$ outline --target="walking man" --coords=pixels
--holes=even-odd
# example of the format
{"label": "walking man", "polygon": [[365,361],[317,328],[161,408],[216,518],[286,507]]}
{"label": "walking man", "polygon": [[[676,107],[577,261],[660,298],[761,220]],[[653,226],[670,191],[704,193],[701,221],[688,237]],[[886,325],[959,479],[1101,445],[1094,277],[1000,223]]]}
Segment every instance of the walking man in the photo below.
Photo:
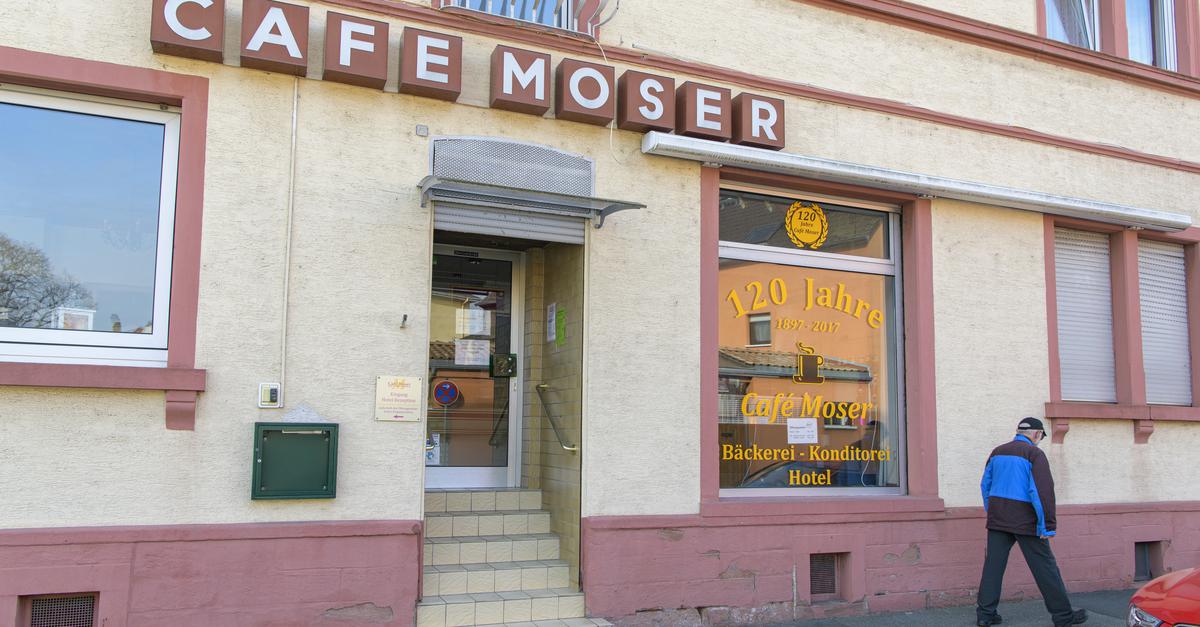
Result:
{"label": "walking man", "polygon": [[988,531],[985,560],[977,601],[977,626],[984,627],[1001,623],[1002,619],[996,610],[1000,599],[1002,581],[1013,542],[1019,545],[1056,627],[1082,624],[1088,620],[1086,610],[1073,610],[1048,540],[1056,534],[1055,499],[1053,480],[1046,455],[1036,446],[1046,436],[1041,420],[1027,417],[1021,420],[1013,440],[994,449],[987,462],[981,484]]}

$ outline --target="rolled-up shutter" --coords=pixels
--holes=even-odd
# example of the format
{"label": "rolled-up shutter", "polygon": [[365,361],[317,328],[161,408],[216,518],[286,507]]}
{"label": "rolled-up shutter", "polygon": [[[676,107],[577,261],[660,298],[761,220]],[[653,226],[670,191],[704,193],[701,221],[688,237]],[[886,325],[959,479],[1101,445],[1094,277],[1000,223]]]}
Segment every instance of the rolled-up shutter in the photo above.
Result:
{"label": "rolled-up shutter", "polygon": [[1157,404],[1192,405],[1191,373],[1188,326],[1188,314],[1184,248],[1180,245],[1143,239],[1139,241],[1138,262],[1143,358],[1146,380],[1147,402]]}
{"label": "rolled-up shutter", "polygon": [[491,235],[524,239],[575,244],[583,244],[585,240],[585,226],[589,222],[577,217],[533,213],[524,211],[462,205],[450,203],[436,203],[434,217],[434,228],[440,230]]}
{"label": "rolled-up shutter", "polygon": [[1062,228],[1055,228],[1055,277],[1057,306],[1058,340],[1062,399],[1068,401],[1116,402],[1109,239],[1105,234]]}

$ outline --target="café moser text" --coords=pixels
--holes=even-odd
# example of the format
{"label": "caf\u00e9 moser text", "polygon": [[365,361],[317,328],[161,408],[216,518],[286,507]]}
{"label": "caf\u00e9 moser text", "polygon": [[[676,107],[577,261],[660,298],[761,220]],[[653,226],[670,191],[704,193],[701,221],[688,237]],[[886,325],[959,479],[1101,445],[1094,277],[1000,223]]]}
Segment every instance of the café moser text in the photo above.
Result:
{"label": "caf\u00e9 moser text", "polygon": [[[776,150],[785,146],[784,100],[743,92],[734,97],[730,89],[689,81],[677,87],[673,78],[628,69],[617,79],[614,67],[568,58],[561,59],[551,75],[551,57],[545,53],[498,45],[491,54],[489,107],[540,116],[553,109],[556,118],[605,127],[615,120],[619,128],[636,132],[659,131]],[[240,38],[240,63],[244,67],[305,76],[309,65],[309,7],[268,0],[244,0]],[[388,78],[388,23],[329,11],[326,17],[322,79],[382,90]],[[462,92],[463,38],[404,26],[399,51],[398,92],[455,102]],[[152,48],[159,53],[223,63],[225,0],[154,0],[151,36]]]}

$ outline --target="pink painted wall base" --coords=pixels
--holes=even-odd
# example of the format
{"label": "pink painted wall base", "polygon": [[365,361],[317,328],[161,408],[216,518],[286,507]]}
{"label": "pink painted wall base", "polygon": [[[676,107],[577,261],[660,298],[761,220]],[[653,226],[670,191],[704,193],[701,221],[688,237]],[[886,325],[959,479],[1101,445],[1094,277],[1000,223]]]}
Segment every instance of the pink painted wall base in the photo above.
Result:
{"label": "pink painted wall base", "polygon": [[335,522],[0,530],[0,625],[15,625],[22,596],[97,591],[96,624],[109,626],[316,625],[412,625],[417,597],[422,525],[417,521],[356,521]]}
{"label": "pink painted wall base", "polygon": [[[952,508],[940,512],[849,515],[675,516],[596,517],[584,519],[584,588],[589,616],[602,616],[620,624],[732,624],[781,622],[841,615],[912,610],[974,603],[984,555],[985,527],[983,508]],[[1134,587],[1134,544],[1140,542],[1161,542],[1161,568],[1173,570],[1200,564],[1200,502],[1060,506],[1058,514],[1058,537],[1051,542],[1069,591],[1077,592]],[[813,596],[810,586],[810,554],[838,553],[837,595]],[[1005,599],[1038,598],[1038,591],[1018,549],[1014,547],[1005,580]]]}

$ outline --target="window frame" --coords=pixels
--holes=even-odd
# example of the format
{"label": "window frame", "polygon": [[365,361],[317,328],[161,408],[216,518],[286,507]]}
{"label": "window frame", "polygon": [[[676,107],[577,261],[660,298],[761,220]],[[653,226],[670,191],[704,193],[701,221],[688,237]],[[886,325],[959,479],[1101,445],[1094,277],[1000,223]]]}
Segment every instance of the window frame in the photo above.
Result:
{"label": "window frame", "polygon": [[[1189,305],[1200,296],[1200,226],[1173,233],[1129,229],[1122,226],[1049,215],[1044,216],[1044,244],[1050,400],[1045,405],[1045,416],[1053,421],[1052,443],[1062,443],[1073,419],[1132,420],[1135,443],[1146,443],[1153,432],[1155,420],[1200,421],[1200,313],[1189,309],[1188,324],[1192,390],[1192,406],[1152,404],[1147,401],[1140,308],[1138,245],[1140,239],[1156,240],[1184,246],[1185,274]],[[1058,334],[1054,230],[1055,226],[1109,234],[1113,308],[1113,336],[1117,401],[1113,402],[1063,401],[1062,394]]]}
{"label": "window frame", "polygon": [[1090,17],[1092,21],[1093,31],[1091,35],[1094,40],[1091,46],[1082,46],[1066,41],[1055,39],[1049,37],[1049,16],[1048,5],[1055,0],[1036,0],[1039,4],[1041,20],[1041,34],[1053,41],[1091,51],[1102,51],[1108,37],[1105,37],[1103,25],[1105,12],[1101,7],[1103,0],[1093,0]]}
{"label": "window frame", "polygon": [[906,420],[904,386],[904,345],[902,263],[900,205],[877,203],[805,193],[801,190],[730,184],[721,184],[720,190],[741,191],[797,200],[838,203],[847,206],[887,213],[889,258],[883,259],[743,243],[718,240],[718,259],[725,259],[882,276],[892,278],[894,311],[888,312],[889,326],[887,333],[893,336],[892,354],[894,361],[897,402],[899,487],[856,487],[719,488],[719,496],[723,498],[844,496],[901,496],[907,492]]}
{"label": "window frame", "polygon": [[[556,23],[549,24],[533,19],[528,19],[515,15],[513,11],[515,4],[504,1],[505,10],[500,13],[495,12],[494,5],[503,0],[432,0],[432,5],[435,9],[468,12],[473,15],[483,17],[488,20],[499,20],[529,27],[549,29],[553,32],[582,36],[592,36],[596,26],[588,21],[578,25],[578,16],[589,0],[563,0],[563,4],[554,15]],[[480,4],[482,8],[476,8],[471,4]],[[596,16],[592,15],[592,22]],[[577,11],[576,4],[580,5]]]}
{"label": "window frame", "polygon": [[[1171,33],[1173,49],[1171,62],[1159,65],[1156,52],[1156,61],[1150,64],[1130,58],[1127,10],[1125,2],[1098,1],[1099,20],[1097,32],[1100,46],[1096,49],[1090,49],[1048,38],[1047,0],[1031,0],[1035,3],[1037,35],[1053,43],[1090,54],[1104,54],[1119,57],[1129,64],[1130,69],[1140,74],[1147,70],[1154,72],[1177,72],[1192,76],[1200,75],[1200,54],[1196,53],[1200,45],[1200,10],[1190,0],[1152,0],[1170,14],[1161,26],[1164,34]],[[1155,27],[1156,47],[1160,28]]]}
{"label": "window frame", "polygon": [[158,366],[75,364],[0,361],[0,386],[18,386],[163,391],[165,427],[172,430],[194,430],[198,393],[206,389],[206,371],[195,367],[204,193],[209,79],[203,77],[0,46],[0,84],[55,90],[90,97],[114,98],[129,102],[180,108],[180,125],[171,278],[170,314],[166,364]]}
{"label": "window frame", "polygon": [[3,85],[0,89],[0,103],[107,118],[157,124],[163,126],[163,142],[159,189],[159,200],[152,310],[153,332],[146,334],[8,327],[0,327],[0,361],[126,365],[161,367],[167,363],[172,265],[179,155],[180,110],[176,107],[162,106],[34,88]]}
{"label": "window frame", "polygon": [[[701,166],[699,175],[701,216],[701,270],[700,291],[701,380],[700,513],[702,517],[767,516],[780,521],[802,520],[805,515],[944,512],[945,504],[939,496],[935,346],[934,348],[932,197],[725,166]],[[903,367],[906,375],[902,381],[905,417],[906,494],[841,494],[721,497],[719,482],[718,318],[719,214],[720,188],[742,184],[789,190],[810,197],[821,195],[900,205],[902,218],[900,230],[903,294],[897,305],[903,316]]]}
{"label": "window frame", "polygon": [[1177,32],[1178,27],[1174,0],[1148,0],[1150,9],[1151,49],[1152,60],[1148,62],[1132,58],[1129,48],[1129,26],[1128,13],[1130,0],[1126,0],[1120,17],[1124,22],[1124,29],[1126,36],[1126,52],[1125,56],[1136,62],[1170,71],[1177,71],[1179,59],[1179,50]]}
{"label": "window frame", "polygon": [[[747,315],[748,333],[746,347],[755,347],[770,346],[772,339],[771,324],[773,320],[771,314],[769,313],[750,313]],[[755,323],[762,323],[764,318],[767,326],[767,342],[755,342],[754,331],[754,327]]]}

